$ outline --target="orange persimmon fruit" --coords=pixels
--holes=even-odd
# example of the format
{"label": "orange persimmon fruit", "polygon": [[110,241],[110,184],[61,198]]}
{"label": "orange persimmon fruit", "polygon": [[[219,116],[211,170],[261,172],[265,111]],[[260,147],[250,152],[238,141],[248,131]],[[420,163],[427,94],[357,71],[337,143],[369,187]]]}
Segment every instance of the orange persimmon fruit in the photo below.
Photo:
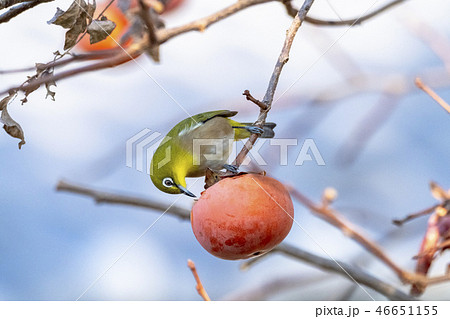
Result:
{"label": "orange persimmon fruit", "polygon": [[205,190],[199,199],[194,205],[191,212],[191,223],[194,234],[201,246],[214,256],[227,260],[244,259],[261,255],[271,250],[287,236],[293,224],[294,213],[293,204],[288,191],[280,182],[270,177],[256,174],[245,174],[224,179]]}

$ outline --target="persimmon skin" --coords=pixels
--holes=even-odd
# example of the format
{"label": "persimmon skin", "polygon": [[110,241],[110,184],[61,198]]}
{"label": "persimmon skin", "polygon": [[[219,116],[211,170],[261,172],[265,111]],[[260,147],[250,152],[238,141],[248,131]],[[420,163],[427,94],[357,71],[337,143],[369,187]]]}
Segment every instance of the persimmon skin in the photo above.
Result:
{"label": "persimmon skin", "polygon": [[185,0],[170,0],[172,1],[168,1],[165,8],[163,13],[167,13],[172,11],[181,5],[184,1]]}
{"label": "persimmon skin", "polygon": [[245,259],[261,255],[271,250],[287,236],[293,224],[294,213],[293,204],[288,191],[281,183],[271,177],[253,174],[247,174],[229,178],[225,178],[203,192],[200,198],[194,205],[191,212],[191,224],[195,236],[203,248],[216,257],[229,260]]}

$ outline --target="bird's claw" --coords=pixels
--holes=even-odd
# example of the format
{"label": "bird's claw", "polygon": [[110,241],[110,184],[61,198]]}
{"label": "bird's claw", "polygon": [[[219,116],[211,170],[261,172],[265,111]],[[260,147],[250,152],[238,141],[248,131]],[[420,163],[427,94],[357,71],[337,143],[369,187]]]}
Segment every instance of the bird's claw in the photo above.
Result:
{"label": "bird's claw", "polygon": [[237,166],[229,164],[225,164],[223,167],[228,171],[234,174],[238,174],[239,171]]}
{"label": "bird's claw", "polygon": [[251,133],[254,134],[262,135],[264,133],[264,129],[260,128],[256,126],[246,126],[245,129]]}

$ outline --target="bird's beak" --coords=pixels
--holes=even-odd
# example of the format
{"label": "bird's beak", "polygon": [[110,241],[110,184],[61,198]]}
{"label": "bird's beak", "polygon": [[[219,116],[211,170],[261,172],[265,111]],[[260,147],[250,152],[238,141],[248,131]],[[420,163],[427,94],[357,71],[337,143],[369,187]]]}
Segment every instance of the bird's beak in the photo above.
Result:
{"label": "bird's beak", "polygon": [[196,198],[195,197],[197,196],[195,195],[186,188],[180,185],[176,185],[180,190],[183,193],[188,196]]}

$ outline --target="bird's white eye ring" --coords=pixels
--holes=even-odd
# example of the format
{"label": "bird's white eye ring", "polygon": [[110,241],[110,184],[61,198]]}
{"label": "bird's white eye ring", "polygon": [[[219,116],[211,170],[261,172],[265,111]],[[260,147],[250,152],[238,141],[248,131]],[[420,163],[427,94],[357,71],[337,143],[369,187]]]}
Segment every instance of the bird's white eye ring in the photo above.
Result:
{"label": "bird's white eye ring", "polygon": [[162,183],[165,187],[170,188],[174,186],[174,182],[173,181],[170,177],[167,177],[163,179]]}

